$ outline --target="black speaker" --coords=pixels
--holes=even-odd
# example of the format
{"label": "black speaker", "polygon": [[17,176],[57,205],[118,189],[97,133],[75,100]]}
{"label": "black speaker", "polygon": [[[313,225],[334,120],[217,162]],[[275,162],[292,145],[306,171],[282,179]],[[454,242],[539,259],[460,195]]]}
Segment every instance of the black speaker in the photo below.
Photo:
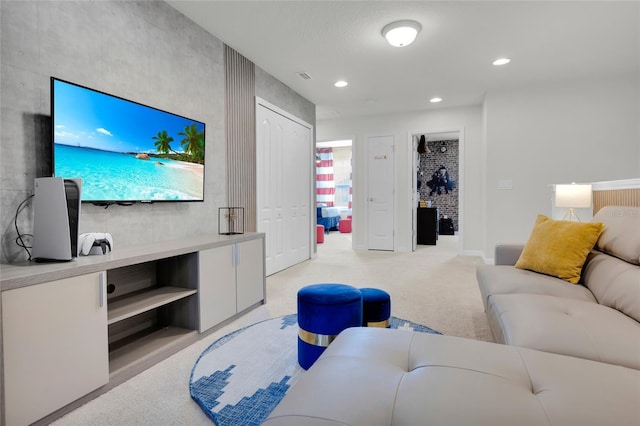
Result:
{"label": "black speaker", "polygon": [[49,178],[35,178],[34,205],[33,257],[37,262],[56,261],[69,261],[76,257],[78,253],[79,222],[81,206],[81,179],[68,179],[49,177]]}

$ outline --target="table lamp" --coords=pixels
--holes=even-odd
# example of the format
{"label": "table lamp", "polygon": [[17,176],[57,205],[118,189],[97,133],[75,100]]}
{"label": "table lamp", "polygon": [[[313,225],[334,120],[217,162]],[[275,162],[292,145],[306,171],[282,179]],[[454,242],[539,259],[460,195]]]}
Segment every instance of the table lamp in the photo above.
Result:
{"label": "table lamp", "polygon": [[569,208],[567,212],[562,219],[566,221],[567,215],[570,222],[574,216],[579,223],[581,221],[574,210],[577,208],[589,208],[591,205],[592,197],[592,185],[588,184],[560,184],[556,185],[555,194],[555,207]]}

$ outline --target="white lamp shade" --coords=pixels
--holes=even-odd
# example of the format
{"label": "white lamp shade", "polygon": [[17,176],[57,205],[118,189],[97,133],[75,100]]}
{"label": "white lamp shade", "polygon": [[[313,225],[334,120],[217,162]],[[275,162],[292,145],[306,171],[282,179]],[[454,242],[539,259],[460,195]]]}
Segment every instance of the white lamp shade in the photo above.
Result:
{"label": "white lamp shade", "polygon": [[421,29],[421,26],[418,22],[405,20],[407,21],[399,21],[389,24],[383,28],[382,33],[383,35],[392,46],[399,47],[403,47],[412,43],[416,38],[418,33]]}
{"label": "white lamp shade", "polygon": [[587,208],[591,206],[592,198],[592,185],[588,184],[557,184],[555,191],[555,207],[574,208]]}

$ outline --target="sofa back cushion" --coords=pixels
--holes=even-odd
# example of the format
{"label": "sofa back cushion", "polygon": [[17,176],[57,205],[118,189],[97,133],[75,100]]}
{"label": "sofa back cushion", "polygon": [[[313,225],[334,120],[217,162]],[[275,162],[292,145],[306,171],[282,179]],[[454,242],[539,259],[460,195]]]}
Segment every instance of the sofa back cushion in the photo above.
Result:
{"label": "sofa back cushion", "polygon": [[640,322],[640,207],[629,207],[609,206],[603,208],[594,216],[593,221],[606,224],[604,230],[596,244],[595,249],[589,256],[585,264],[582,274],[582,279],[585,285],[593,294],[599,303],[619,311]]}
{"label": "sofa back cushion", "polygon": [[589,256],[582,273],[584,284],[593,294],[599,304],[615,309],[640,322],[640,267],[607,254],[594,251]]}
{"label": "sofa back cushion", "polygon": [[603,252],[619,258],[636,265],[640,265],[640,207],[606,206],[596,213],[592,221],[604,223],[605,227],[596,244],[596,248]]}

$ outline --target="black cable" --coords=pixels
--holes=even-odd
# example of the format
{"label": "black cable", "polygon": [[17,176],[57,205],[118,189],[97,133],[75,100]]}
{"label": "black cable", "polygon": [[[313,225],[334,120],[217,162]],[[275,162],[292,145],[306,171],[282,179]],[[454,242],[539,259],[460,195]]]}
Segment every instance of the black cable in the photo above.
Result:
{"label": "black cable", "polygon": [[24,248],[28,255],[28,260],[32,260],[31,253],[28,249],[33,247],[31,246],[27,246],[24,241],[22,237],[33,237],[33,234],[21,234],[18,227],[17,220],[19,214],[24,207],[27,201],[34,197],[34,193],[20,203],[16,211],[14,218],[14,225],[16,230],[17,236],[14,242],[20,247]]}

